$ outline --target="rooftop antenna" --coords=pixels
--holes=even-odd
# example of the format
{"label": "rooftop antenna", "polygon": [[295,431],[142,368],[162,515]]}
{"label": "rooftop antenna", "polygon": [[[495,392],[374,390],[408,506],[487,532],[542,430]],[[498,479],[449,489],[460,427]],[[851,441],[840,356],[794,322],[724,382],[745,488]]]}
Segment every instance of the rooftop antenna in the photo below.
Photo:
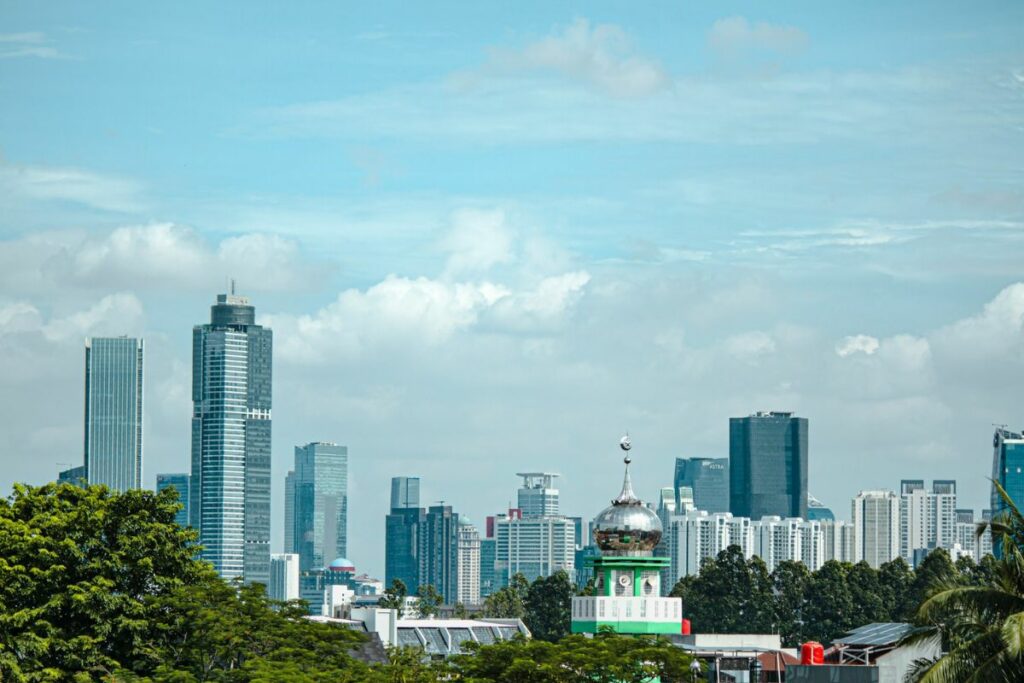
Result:
{"label": "rooftop antenna", "polygon": [[231,278],[230,283],[230,292],[233,297],[236,293],[236,280],[233,278]]}

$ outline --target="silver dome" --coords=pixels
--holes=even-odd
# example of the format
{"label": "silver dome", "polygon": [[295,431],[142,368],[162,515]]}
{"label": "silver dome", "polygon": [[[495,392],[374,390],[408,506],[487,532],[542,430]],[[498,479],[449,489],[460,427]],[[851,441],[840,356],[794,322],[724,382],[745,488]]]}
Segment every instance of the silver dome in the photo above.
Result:
{"label": "silver dome", "polygon": [[593,538],[603,554],[613,556],[649,556],[662,537],[662,524],[657,514],[642,503],[635,495],[632,488],[629,473],[630,460],[628,456],[624,459],[626,467],[622,491],[612,504],[595,517],[593,527]]}

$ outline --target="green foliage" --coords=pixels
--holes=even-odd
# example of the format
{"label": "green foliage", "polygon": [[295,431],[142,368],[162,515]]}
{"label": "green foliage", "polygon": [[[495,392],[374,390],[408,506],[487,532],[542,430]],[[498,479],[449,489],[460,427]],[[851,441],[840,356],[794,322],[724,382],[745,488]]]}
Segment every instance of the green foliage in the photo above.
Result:
{"label": "green foliage", "polygon": [[417,591],[417,609],[421,618],[429,618],[437,615],[444,600],[444,598],[432,584],[420,585]]}
{"label": "green foliage", "polygon": [[385,589],[384,594],[378,602],[379,607],[397,610],[397,617],[402,618],[406,598],[408,594],[408,590],[406,584],[398,578],[394,579],[389,587]]}
{"label": "green foliage", "polygon": [[522,619],[525,615],[525,603],[529,590],[529,584],[522,574],[516,573],[511,578],[508,586],[503,587],[486,598],[483,605],[482,613],[483,617],[500,618],[517,618]]}
{"label": "green foliage", "polygon": [[576,592],[575,587],[565,571],[558,571],[550,576],[537,578],[530,586],[525,599],[525,622],[535,639],[552,642],[557,641],[569,634],[571,623],[571,602]]}
{"label": "green foliage", "polygon": [[671,595],[683,598],[684,615],[693,621],[695,629],[706,632],[734,633],[771,632],[775,614],[771,579],[761,558],[745,559],[739,546],[731,546],[721,552],[715,560],[705,559],[699,575],[682,580],[675,585]]}
{"label": "green foliage", "polygon": [[604,632],[590,638],[579,635],[568,636],[555,643],[537,640],[516,639],[486,646],[470,645],[468,654],[457,656],[451,662],[451,677],[455,680],[510,683],[644,683],[656,677],[666,681],[689,680],[690,656],[664,639],[648,637],[630,637]]}

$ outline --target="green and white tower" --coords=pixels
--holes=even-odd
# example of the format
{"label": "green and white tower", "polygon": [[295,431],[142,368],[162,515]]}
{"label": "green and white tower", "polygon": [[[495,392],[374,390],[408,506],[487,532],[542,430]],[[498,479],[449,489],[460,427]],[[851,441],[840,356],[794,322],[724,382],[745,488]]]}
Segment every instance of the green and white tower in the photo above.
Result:
{"label": "green and white tower", "polygon": [[662,537],[662,524],[656,513],[645,505],[633,492],[629,472],[631,443],[627,435],[619,443],[624,452],[625,473],[622,491],[610,506],[596,516],[593,526],[593,536],[602,556],[586,559],[593,567],[596,587],[595,596],[573,597],[571,629],[573,633],[596,633],[604,626],[622,634],[659,634],[680,633],[683,603],[680,598],[661,597],[661,571],[669,565],[669,558],[653,556],[653,550]]}

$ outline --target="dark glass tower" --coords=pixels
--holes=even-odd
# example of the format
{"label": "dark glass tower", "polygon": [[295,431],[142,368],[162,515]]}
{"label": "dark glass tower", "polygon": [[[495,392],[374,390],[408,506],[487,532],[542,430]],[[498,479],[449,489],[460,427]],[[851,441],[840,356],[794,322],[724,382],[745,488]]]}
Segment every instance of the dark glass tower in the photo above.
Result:
{"label": "dark glass tower", "polygon": [[420,562],[419,585],[433,585],[446,601],[451,602],[456,599],[458,582],[458,537],[459,517],[458,513],[454,513],[451,506],[443,505],[430,506],[419,526],[419,548]]}
{"label": "dark glass tower", "polygon": [[199,529],[202,558],[210,562],[223,578],[243,577],[246,582],[269,583],[272,347],[272,331],[255,323],[255,311],[248,299],[233,294],[219,296],[211,309],[211,323],[193,328],[193,401],[190,509],[191,525]]}
{"label": "dark glass tower", "polygon": [[327,566],[333,560],[347,555],[347,506],[348,458],[347,447],[329,443],[315,442],[295,449],[295,468],[291,484],[293,488],[291,502],[294,507],[290,516],[293,521],[293,547],[285,550],[299,555],[299,571],[303,572]]}
{"label": "dark glass tower", "polygon": [[[1019,505],[1024,501],[1024,434],[1000,427],[995,430],[993,441],[994,454],[993,459],[992,480],[999,483],[1011,498]],[[991,518],[998,520],[1000,515],[1006,511],[1007,507],[993,484],[991,492]],[[992,552],[998,559],[1002,554],[999,542],[994,539]]]}
{"label": "dark glass tower", "polygon": [[730,512],[734,515],[758,520],[765,516],[796,517],[807,519],[808,419],[795,417],[792,413],[760,412],[748,417],[730,419]]}
{"label": "dark glass tower", "polygon": [[385,583],[389,586],[394,579],[399,579],[405,584],[410,594],[415,593],[419,586],[419,537],[420,525],[425,517],[425,510],[419,507],[419,477],[396,477],[392,479],[391,496],[391,510],[386,519]]}
{"label": "dark glass tower", "polygon": [[705,510],[709,512],[729,512],[730,502],[729,460],[725,458],[677,458],[675,462],[674,493],[677,510],[681,510],[679,496],[680,487],[688,487],[692,489],[695,507],[699,510]]}
{"label": "dark glass tower", "polygon": [[167,473],[156,475],[156,491],[159,492],[164,489],[170,487],[175,489],[178,495],[179,502],[182,506],[175,516],[175,522],[182,527],[187,527],[189,524],[189,511],[190,507],[189,502],[189,482],[190,476],[185,473]]}

